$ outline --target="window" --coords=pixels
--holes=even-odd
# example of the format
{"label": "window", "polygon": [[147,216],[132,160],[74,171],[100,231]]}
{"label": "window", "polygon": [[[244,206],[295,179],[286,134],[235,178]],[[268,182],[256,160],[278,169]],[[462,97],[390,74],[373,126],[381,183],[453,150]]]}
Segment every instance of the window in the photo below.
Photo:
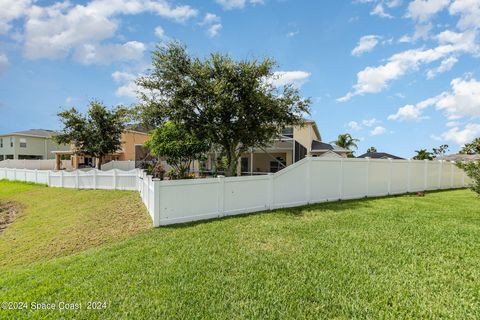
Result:
{"label": "window", "polygon": [[4,159],[4,155],[0,155],[0,161],[3,161]]}
{"label": "window", "polygon": [[294,132],[293,127],[287,127],[282,130],[282,135],[290,138],[293,138],[293,133],[294,135],[293,130]]}
{"label": "window", "polygon": [[20,138],[19,143],[20,141],[19,145],[20,143],[20,148],[26,148],[27,146],[27,142],[25,138]]}
{"label": "window", "polygon": [[3,148],[3,138],[0,138],[0,148]]}
{"label": "window", "polygon": [[10,148],[11,146],[13,149],[14,144],[13,146],[14,142],[13,144],[13,138],[10,138]]}
{"label": "window", "polygon": [[14,158],[14,156],[12,155],[7,155],[6,154],[5,159],[8,159],[13,160]]}

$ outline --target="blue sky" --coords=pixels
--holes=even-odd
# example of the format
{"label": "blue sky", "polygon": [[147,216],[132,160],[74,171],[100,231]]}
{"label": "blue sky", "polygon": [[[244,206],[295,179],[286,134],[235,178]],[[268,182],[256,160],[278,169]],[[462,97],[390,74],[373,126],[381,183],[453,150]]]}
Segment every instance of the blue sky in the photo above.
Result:
{"label": "blue sky", "polygon": [[328,0],[317,1],[285,0],[178,0],[120,0],[60,1],[0,0],[0,133],[33,128],[59,129],[56,113],[62,108],[75,106],[84,111],[90,99],[99,99],[109,106],[135,103],[135,77],[145,72],[150,62],[150,52],[156,43],[176,39],[186,44],[192,54],[202,56],[214,51],[227,53],[238,59],[272,57],[277,60],[278,85],[290,82],[299,87],[302,95],[313,99],[311,118],[317,121],[323,140],[329,142],[341,133],[348,132],[360,140],[358,153],[363,153],[368,147],[410,158],[416,149],[434,147],[447,142],[454,153],[463,144],[480,135],[480,0],[356,0],[350,1]]}

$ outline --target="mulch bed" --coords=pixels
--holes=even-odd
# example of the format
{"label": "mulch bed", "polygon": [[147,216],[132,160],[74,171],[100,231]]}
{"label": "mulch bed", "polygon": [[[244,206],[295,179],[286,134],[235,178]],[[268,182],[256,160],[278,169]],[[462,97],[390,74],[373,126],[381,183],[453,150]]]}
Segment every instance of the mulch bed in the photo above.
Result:
{"label": "mulch bed", "polygon": [[14,202],[10,201],[6,201],[8,202],[0,202],[0,234],[14,221],[16,216],[19,214],[21,209],[19,205]]}

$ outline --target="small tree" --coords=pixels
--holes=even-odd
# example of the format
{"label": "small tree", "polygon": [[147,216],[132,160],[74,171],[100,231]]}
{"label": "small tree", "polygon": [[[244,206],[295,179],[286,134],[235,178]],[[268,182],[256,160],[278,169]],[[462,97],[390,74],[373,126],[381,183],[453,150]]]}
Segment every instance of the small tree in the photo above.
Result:
{"label": "small tree", "polygon": [[367,153],[376,153],[377,151],[377,149],[376,148],[372,146],[373,147],[371,147],[367,149]]}
{"label": "small tree", "polygon": [[[480,161],[472,161],[467,163],[457,162],[457,166],[465,171],[466,173],[473,181],[470,187],[473,191],[480,195]],[[462,149],[461,153],[468,154],[480,154],[480,137],[474,139],[471,143],[467,143]]]}
{"label": "small tree", "polygon": [[331,142],[342,148],[347,149],[351,151],[348,155],[348,157],[353,157],[353,155],[354,151],[351,149],[356,149],[358,148],[357,143],[361,140],[353,138],[349,133],[345,133],[345,134],[339,134],[336,140]]}
{"label": "small tree", "polygon": [[415,150],[416,154],[413,158],[415,160],[433,160],[433,155],[432,153],[427,151],[427,149],[422,149],[418,150]]}
{"label": "small tree", "polygon": [[127,110],[121,107],[118,107],[112,110],[108,110],[103,104],[97,101],[92,101],[86,114],[84,115],[74,108],[62,111],[57,115],[63,124],[63,128],[59,135],[54,137],[56,142],[62,144],[70,144],[74,146],[76,154],[84,154],[97,158],[97,168],[101,169],[103,157],[109,154],[114,153],[121,149],[122,144],[121,135],[125,128]]}
{"label": "small tree", "polygon": [[447,144],[443,144],[437,148],[433,148],[432,150],[435,157],[435,158],[442,157],[443,157],[448,150],[449,150],[449,146]]}
{"label": "small tree", "polygon": [[464,144],[466,145],[461,149],[460,153],[463,154],[480,154],[480,137],[479,138],[475,138],[471,143]]}
{"label": "small tree", "polygon": [[304,123],[303,115],[308,113],[310,101],[300,97],[297,89],[290,85],[278,89],[272,80],[277,76],[274,71],[275,63],[272,59],[236,61],[229,56],[217,53],[203,59],[190,56],[184,46],[174,41],[165,46],[158,46],[153,53],[152,70],[150,74],[137,80],[137,83],[141,89],[142,104],[137,107],[138,117],[147,127],[155,128],[168,119],[177,123],[181,123],[183,128],[208,143],[226,158],[226,176],[235,175],[239,157],[252,148],[267,146],[286,126],[300,125]]}
{"label": "small tree", "polygon": [[150,138],[145,144],[152,154],[158,157],[164,157],[169,165],[172,166],[175,171],[174,177],[184,178],[188,175],[192,161],[201,159],[209,149],[209,145],[207,143],[196,138],[196,136],[189,132],[182,126],[171,121],[168,121],[153,131]]}

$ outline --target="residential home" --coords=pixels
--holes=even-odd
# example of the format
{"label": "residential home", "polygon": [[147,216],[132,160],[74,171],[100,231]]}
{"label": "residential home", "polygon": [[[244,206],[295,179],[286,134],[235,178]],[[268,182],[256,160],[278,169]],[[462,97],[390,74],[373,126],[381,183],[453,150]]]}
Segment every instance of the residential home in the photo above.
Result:
{"label": "residential home", "polygon": [[388,153],[382,152],[368,152],[356,157],[358,158],[362,158],[381,159],[388,159],[405,160],[405,159]]}
{"label": "residential home", "polygon": [[[271,144],[265,148],[259,148],[253,149],[241,156],[237,170],[237,175],[250,175],[270,173],[276,172],[308,156],[317,157],[341,157],[346,158],[350,151],[340,147],[322,142],[320,133],[314,120],[306,120],[304,126],[294,126],[285,128],[282,133]],[[203,166],[202,170],[212,171],[215,166],[215,159],[219,160],[217,154],[210,154],[207,161]]]}
{"label": "residential home", "polygon": [[[114,160],[117,161],[141,161],[145,155],[143,148],[143,144],[148,140],[149,136],[145,130],[138,126],[130,127],[123,132],[121,137],[122,145],[121,149],[115,153],[107,155],[102,159],[104,164]],[[96,158],[86,154],[76,153],[72,145],[67,151],[52,151],[56,159],[56,170],[61,169],[61,159],[65,157],[70,157],[72,166],[73,168],[94,167],[96,166]]]}
{"label": "residential home", "polygon": [[436,158],[435,160],[452,161],[472,162],[473,161],[480,161],[480,154],[453,154],[445,156]]}
{"label": "residential home", "polygon": [[69,150],[69,145],[58,144],[51,139],[59,133],[51,130],[41,129],[30,129],[32,130],[14,132],[6,134],[0,135],[0,161],[9,159],[14,160],[21,160],[25,159],[30,160],[44,160],[53,159],[56,157],[52,153],[53,150]]}

